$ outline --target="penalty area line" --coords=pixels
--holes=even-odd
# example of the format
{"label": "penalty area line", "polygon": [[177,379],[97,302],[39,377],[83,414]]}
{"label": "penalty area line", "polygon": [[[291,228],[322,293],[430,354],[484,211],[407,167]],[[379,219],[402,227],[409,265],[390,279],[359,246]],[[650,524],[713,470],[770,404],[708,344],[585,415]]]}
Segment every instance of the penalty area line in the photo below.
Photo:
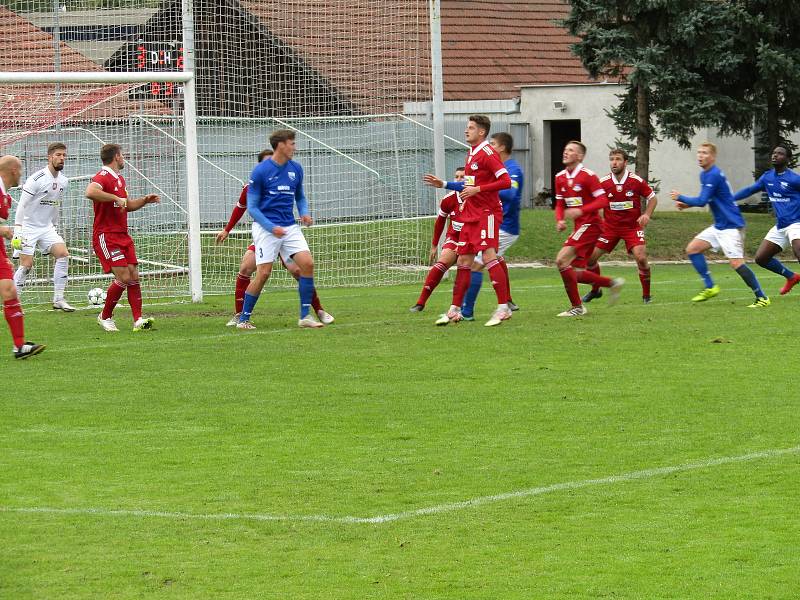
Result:
{"label": "penalty area line", "polygon": [[671,466],[659,467],[635,471],[599,478],[571,481],[478,497],[456,502],[445,503],[406,511],[366,517],[325,515],[296,515],[237,513],[199,513],[147,510],[91,508],[22,507],[0,506],[0,513],[29,514],[77,515],[84,516],[158,518],[177,520],[214,521],[308,522],[342,524],[359,524],[376,525],[453,512],[493,504],[564,491],[649,479],[672,474],[712,468],[726,465],[800,454],[800,445],[789,448],[766,450],[735,456],[712,458]]}

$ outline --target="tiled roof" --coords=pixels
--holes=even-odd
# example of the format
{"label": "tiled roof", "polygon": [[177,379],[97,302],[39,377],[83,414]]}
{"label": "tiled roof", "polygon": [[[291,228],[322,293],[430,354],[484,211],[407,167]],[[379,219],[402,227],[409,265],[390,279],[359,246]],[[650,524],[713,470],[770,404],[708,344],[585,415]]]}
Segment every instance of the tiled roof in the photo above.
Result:
{"label": "tiled roof", "polygon": [[[516,86],[534,84],[588,83],[590,79],[580,62],[570,51],[569,45],[576,40],[554,22],[568,13],[569,7],[563,0],[554,0],[533,2],[525,0],[442,0],[442,33],[444,88],[445,100],[458,100],[512,98],[521,94]],[[482,33],[478,36],[474,35],[476,30]]]}

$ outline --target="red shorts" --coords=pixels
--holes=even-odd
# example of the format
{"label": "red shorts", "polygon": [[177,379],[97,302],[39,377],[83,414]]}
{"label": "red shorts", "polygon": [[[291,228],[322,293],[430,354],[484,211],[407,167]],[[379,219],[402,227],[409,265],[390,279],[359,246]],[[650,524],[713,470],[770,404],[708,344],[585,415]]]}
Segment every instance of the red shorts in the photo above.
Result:
{"label": "red shorts", "polygon": [[451,231],[447,236],[442,246],[442,250],[448,250],[457,251],[459,246],[458,245],[460,237],[460,231]]}
{"label": "red shorts", "polygon": [[475,255],[489,248],[498,249],[499,227],[500,221],[495,214],[488,212],[482,215],[479,221],[464,223],[459,236],[458,247],[458,255]]}
{"label": "red shorts", "polygon": [[99,260],[105,273],[110,273],[113,267],[121,267],[138,264],[133,239],[126,233],[102,233],[95,236],[93,240],[93,246],[95,253]]}
{"label": "red shorts", "polygon": [[0,239],[0,280],[13,280],[14,271],[11,265],[6,254],[5,248],[5,244],[4,240]]}
{"label": "red shorts", "polygon": [[624,229],[611,227],[604,225],[600,236],[597,242],[596,247],[608,252],[612,251],[616,246],[620,240],[624,241],[626,246],[626,250],[630,253],[635,246],[645,245],[645,235],[643,230],[638,228],[626,228]]}
{"label": "red shorts", "polygon": [[564,242],[564,246],[570,246],[575,248],[576,252],[576,257],[571,264],[577,268],[585,268],[588,261],[601,234],[601,225],[593,223],[586,223],[573,232],[573,234]]}

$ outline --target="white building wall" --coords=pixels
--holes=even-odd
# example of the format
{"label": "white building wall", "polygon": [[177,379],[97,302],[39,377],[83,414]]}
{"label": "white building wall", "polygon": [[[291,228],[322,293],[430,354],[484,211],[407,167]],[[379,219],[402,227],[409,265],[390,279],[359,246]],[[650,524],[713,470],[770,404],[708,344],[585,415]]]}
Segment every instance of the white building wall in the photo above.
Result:
{"label": "white building wall", "polygon": [[[528,178],[535,194],[550,186],[550,141],[547,135],[546,121],[565,120],[581,120],[581,140],[589,147],[584,165],[600,174],[608,172],[607,151],[619,136],[613,121],[605,112],[618,102],[617,94],[622,93],[623,85],[602,83],[583,85],[550,85],[521,87],[520,119],[530,123],[533,149],[532,174]],[[722,137],[714,130],[702,130],[693,138],[691,150],[682,149],[675,141],[667,140],[652,145],[650,160],[650,178],[659,181],[659,209],[668,210],[675,209],[668,196],[671,188],[690,195],[699,194],[699,168],[696,162],[695,150],[698,144],[706,140],[717,144],[719,153],[718,162],[735,190],[750,184],[754,168],[753,137]],[[564,110],[560,110],[559,102],[564,104]]]}

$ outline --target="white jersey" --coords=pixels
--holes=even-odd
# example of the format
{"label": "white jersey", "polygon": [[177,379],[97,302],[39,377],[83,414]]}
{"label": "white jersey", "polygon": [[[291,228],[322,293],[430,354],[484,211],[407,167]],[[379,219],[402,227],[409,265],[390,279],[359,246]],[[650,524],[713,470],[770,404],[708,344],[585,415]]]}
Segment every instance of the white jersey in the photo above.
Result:
{"label": "white jersey", "polygon": [[15,216],[15,224],[22,226],[24,230],[35,231],[52,228],[58,223],[59,212],[68,184],[67,178],[59,171],[54,178],[50,172],[49,168],[45,167],[32,175],[28,178],[22,188],[22,192]]}

